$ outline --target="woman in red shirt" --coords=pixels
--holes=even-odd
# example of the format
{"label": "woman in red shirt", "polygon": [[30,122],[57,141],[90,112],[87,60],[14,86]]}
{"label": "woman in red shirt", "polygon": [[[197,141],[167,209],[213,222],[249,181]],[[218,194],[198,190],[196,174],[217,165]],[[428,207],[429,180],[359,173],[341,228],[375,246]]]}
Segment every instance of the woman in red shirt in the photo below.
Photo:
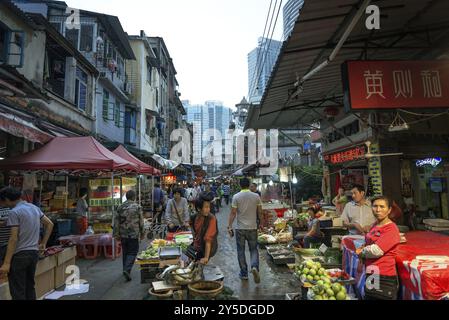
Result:
{"label": "woman in red shirt", "polygon": [[217,219],[211,212],[211,202],[201,198],[196,202],[196,209],[198,213],[192,218],[191,224],[194,238],[193,245],[194,249],[198,254],[195,259],[202,264],[207,265],[209,261],[215,254],[217,250],[217,236],[218,232]]}
{"label": "woman in red shirt", "polygon": [[366,243],[364,247],[357,250],[357,254],[365,261],[366,271],[365,300],[396,300],[399,286],[395,259],[396,253],[396,249],[400,242],[400,233],[396,224],[391,220],[389,216],[392,210],[392,201],[384,196],[373,199],[372,204],[373,212],[376,219],[376,222],[366,236]]}

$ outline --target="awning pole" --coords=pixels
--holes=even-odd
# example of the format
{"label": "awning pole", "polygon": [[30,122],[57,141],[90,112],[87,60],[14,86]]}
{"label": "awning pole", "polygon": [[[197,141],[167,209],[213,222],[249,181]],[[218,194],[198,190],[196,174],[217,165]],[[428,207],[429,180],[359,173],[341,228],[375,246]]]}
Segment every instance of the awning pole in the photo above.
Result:
{"label": "awning pole", "polygon": [[139,203],[140,207],[142,205],[141,200],[141,176],[139,173],[138,177],[138,181],[139,195]]}
{"label": "awning pole", "polygon": [[154,173],[152,176],[152,181],[151,196],[152,202],[151,200],[152,210],[152,223],[154,223],[155,210],[154,207],[155,209],[154,202],[154,189],[155,185],[154,180]]}
{"label": "awning pole", "polygon": [[39,199],[39,205],[42,209],[42,197],[43,181],[43,174],[41,174],[40,184]]}
{"label": "awning pole", "polygon": [[115,218],[114,199],[114,174],[112,171],[111,176],[111,188],[112,206],[112,227],[113,231],[112,238],[112,252],[113,260],[115,260],[115,244],[114,231],[116,226],[115,225]]}
{"label": "awning pole", "polygon": [[66,180],[65,195],[65,204],[66,214],[68,210],[68,187],[69,181],[68,181],[69,179],[67,174],[66,176]]}

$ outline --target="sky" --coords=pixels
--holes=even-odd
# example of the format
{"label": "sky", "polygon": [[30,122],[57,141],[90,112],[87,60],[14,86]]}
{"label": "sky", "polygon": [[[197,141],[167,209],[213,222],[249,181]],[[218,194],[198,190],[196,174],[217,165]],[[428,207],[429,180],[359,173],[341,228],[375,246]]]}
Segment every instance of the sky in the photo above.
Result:
{"label": "sky", "polygon": [[[248,77],[247,56],[250,51],[257,47],[258,38],[264,34],[264,29],[271,0],[108,0],[66,0],[65,2],[71,7],[118,16],[125,31],[130,35],[138,35],[142,29],[149,36],[158,36],[163,37],[175,66],[181,94],[181,100],[190,100],[190,104],[201,104],[208,100],[218,100],[223,102],[225,106],[233,108],[248,92]],[[281,9],[274,33],[273,39],[280,40],[282,36],[282,9]],[[288,1],[283,0],[282,6]]]}

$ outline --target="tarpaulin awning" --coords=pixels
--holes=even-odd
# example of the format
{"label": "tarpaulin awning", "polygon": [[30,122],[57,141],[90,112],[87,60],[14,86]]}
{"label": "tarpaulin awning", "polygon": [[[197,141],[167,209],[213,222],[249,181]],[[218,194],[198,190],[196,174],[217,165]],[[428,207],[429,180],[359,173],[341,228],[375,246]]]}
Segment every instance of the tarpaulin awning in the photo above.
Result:
{"label": "tarpaulin awning", "polygon": [[137,166],[139,173],[143,174],[154,175],[160,175],[161,173],[160,171],[149,165],[143,162],[127,151],[127,149],[121,145],[118,148],[113,151],[113,153],[124,159]]}
{"label": "tarpaulin awning", "polygon": [[177,161],[168,160],[159,155],[155,154],[151,156],[156,162],[164,168],[170,170],[176,169],[182,163],[175,162]]}
{"label": "tarpaulin awning", "polygon": [[51,140],[53,137],[52,135],[41,130],[31,122],[24,119],[18,116],[11,114],[5,113],[0,115],[0,130],[7,132],[12,135],[23,138],[33,142],[43,144]]}
{"label": "tarpaulin awning", "polygon": [[19,156],[0,161],[0,170],[35,171],[43,170],[54,171],[63,171],[61,170],[74,171],[80,170],[91,171],[103,170],[108,171],[125,171],[138,172],[137,166],[122,158],[108,150],[92,137],[57,137],[52,140],[41,148]]}

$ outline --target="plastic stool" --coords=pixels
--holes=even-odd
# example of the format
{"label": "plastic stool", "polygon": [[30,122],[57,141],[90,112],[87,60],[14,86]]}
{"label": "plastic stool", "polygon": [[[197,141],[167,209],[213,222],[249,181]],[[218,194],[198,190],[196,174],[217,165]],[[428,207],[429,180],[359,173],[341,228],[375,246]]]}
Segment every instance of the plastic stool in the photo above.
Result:
{"label": "plastic stool", "polygon": [[80,243],[81,247],[81,251],[83,255],[83,259],[84,258],[88,260],[93,260],[97,258],[100,252],[101,248],[99,245],[99,240],[101,239],[97,236],[86,236],[82,238],[81,237]]}

